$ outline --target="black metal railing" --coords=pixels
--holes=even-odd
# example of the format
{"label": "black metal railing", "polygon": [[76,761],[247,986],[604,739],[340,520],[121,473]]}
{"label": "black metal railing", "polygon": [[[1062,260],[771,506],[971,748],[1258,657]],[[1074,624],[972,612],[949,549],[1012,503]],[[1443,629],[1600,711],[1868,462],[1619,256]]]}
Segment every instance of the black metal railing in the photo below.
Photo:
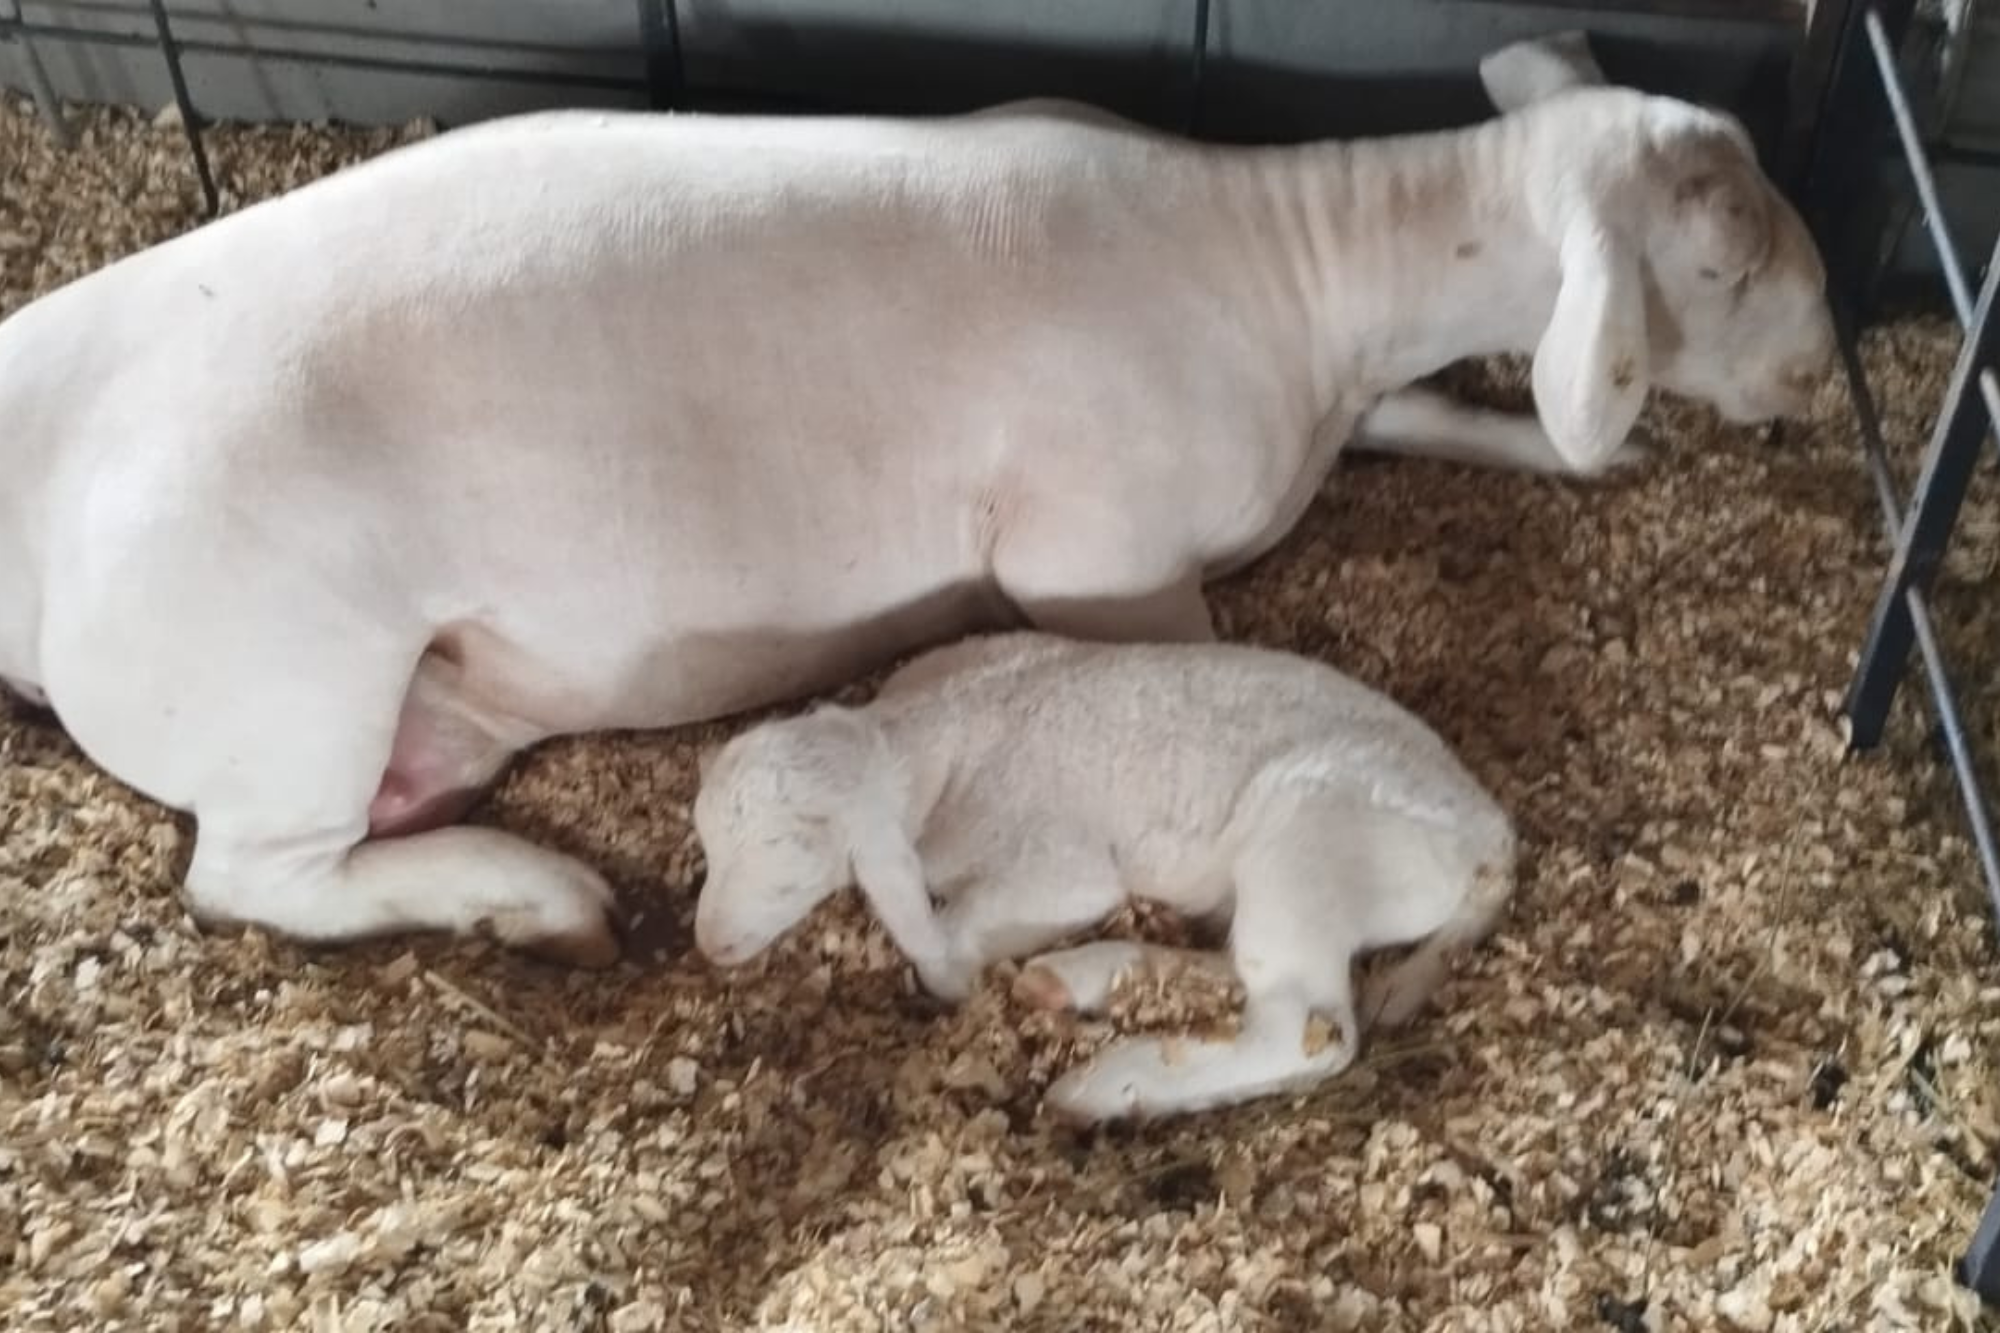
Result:
{"label": "black metal railing", "polygon": [[[1899,66],[1898,48],[1912,16],[1912,4],[1848,3],[1836,15],[1839,28],[1804,192],[1807,208],[1833,267],[1830,285],[1843,365],[1860,437],[1892,551],[1845,702],[1853,750],[1879,746],[1914,647],[1991,900],[2000,923],[2000,852],[1971,744],[1933,622],[1929,596],[1984,443],[2000,421],[2000,387],[1992,370],[2000,339],[1994,308],[2000,297],[2000,241],[1975,295],[1950,230]],[[1848,222],[1856,198],[1880,189],[1855,189],[1860,173],[1871,172],[1884,121],[1921,212],[1963,340],[1907,506],[1899,500],[1875,403],[1856,344],[1863,303],[1890,257],[1882,242],[1885,232],[1864,220],[1858,235]],[[1957,1278],[1989,1302],[2000,1301],[2000,1190],[1995,1191],[1958,1267]]]}

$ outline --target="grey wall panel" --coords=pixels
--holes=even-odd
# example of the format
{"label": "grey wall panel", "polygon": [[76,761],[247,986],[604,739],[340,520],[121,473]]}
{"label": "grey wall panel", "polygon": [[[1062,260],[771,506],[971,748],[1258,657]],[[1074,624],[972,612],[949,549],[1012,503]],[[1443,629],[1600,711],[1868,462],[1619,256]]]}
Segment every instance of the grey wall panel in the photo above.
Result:
{"label": "grey wall panel", "polygon": [[[191,95],[204,114],[226,119],[345,120],[391,124],[425,114],[450,123],[545,105],[635,103],[644,97],[591,84],[644,79],[635,0],[397,0],[377,5],[366,0],[173,0],[167,5],[176,37],[190,45],[185,60]],[[135,39],[139,45],[106,46],[54,37],[35,38],[36,48],[59,94],[72,100],[159,107],[171,100],[170,85],[159,53],[147,46],[155,32],[149,8],[136,0],[23,0],[22,15],[28,23]],[[484,69],[475,79],[374,71],[279,58],[276,51],[331,58],[364,57]],[[25,82],[18,49],[0,43],[0,77],[17,89]],[[213,54],[203,47],[225,47],[251,54]]]}
{"label": "grey wall panel", "polygon": [[1079,5],[1070,0],[1013,0],[1003,5],[974,6],[954,0],[684,0],[680,7],[689,83],[695,88],[721,88],[843,106],[945,113],[1026,96],[1071,96],[1155,123],[1174,120],[1193,33],[1194,0],[1125,0]]}
{"label": "grey wall panel", "polygon": [[[1032,94],[1081,97],[1165,127],[1185,125],[1195,0],[1020,0],[977,6],[958,0],[682,0],[678,7],[686,74],[700,104],[770,103],[944,112]],[[1201,129],[1224,138],[1291,138],[1459,123],[1489,113],[1472,72],[1479,55],[1508,40],[1584,23],[1597,33],[1613,76],[1742,108],[1761,70],[1786,59],[1799,34],[1797,21],[1666,18],[1639,7],[1420,0],[1301,3],[1297,0],[1215,0]],[[309,66],[263,56],[192,51],[187,61],[193,95],[206,114],[227,118],[339,119],[378,124],[429,113],[446,124],[548,104],[633,104],[643,79],[637,0],[169,0],[177,34],[192,45],[382,57],[486,67],[487,75],[465,79]],[[159,107],[170,94],[158,54],[143,47],[112,49],[45,37],[37,45],[62,96]],[[30,22],[149,39],[152,25],[143,0],[25,0]],[[17,54],[0,44],[0,76],[16,88],[24,82]],[[543,86],[504,77],[507,70],[583,81]]]}

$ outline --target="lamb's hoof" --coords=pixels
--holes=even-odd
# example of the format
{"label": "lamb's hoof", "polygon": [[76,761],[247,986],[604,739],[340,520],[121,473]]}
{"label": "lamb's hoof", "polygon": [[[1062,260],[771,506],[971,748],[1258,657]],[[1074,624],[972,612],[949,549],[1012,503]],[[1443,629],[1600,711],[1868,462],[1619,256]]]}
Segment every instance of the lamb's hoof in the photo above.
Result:
{"label": "lamb's hoof", "polygon": [[1032,964],[1020,970],[1013,984],[1011,994],[1016,1001],[1031,1007],[1047,1010],[1064,1010],[1073,1007],[1074,997],[1068,985],[1054,969],[1040,964]]}
{"label": "lamb's hoof", "polygon": [[1066,1073],[1051,1084],[1044,1098],[1044,1109],[1059,1123],[1072,1128],[1083,1129],[1109,1122],[1142,1118],[1144,1114],[1136,1088],[1105,1077],[1103,1071],[1094,1071],[1089,1064]]}

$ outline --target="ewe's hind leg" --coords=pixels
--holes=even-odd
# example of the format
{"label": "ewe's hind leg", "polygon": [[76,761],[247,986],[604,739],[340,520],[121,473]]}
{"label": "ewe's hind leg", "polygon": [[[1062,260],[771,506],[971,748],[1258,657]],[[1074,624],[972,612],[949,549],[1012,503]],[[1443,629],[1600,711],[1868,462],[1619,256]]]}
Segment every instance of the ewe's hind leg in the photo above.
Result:
{"label": "ewe's hind leg", "polygon": [[1042,501],[1001,537],[993,553],[993,575],[1002,592],[1038,629],[1077,638],[1111,642],[1212,642],[1216,636],[1199,569],[1189,563],[1189,553],[1162,549],[1159,534],[1135,528],[1129,516],[1103,503],[1069,497]]}
{"label": "ewe's hind leg", "polygon": [[1021,970],[1014,987],[1014,995],[1024,1002],[1044,1009],[1066,1009],[1090,1016],[1106,1011],[1115,988],[1124,980],[1145,968],[1171,975],[1189,971],[1207,971],[1223,977],[1233,976],[1233,967],[1227,955],[1209,950],[1184,949],[1126,940],[1102,940],[1036,956]]}
{"label": "ewe's hind leg", "polygon": [[[486,922],[505,942],[582,965],[609,965],[620,951],[607,921],[609,888],[589,867],[495,830],[457,827],[367,844],[370,808],[388,764],[415,653],[337,598],[285,597],[276,589],[267,599],[238,593],[219,605],[182,597],[171,619],[132,604],[97,609],[86,634],[59,635],[66,721],[87,754],[146,794],[196,815],[197,841],[185,885],[191,911],[201,921],[255,924],[305,941],[335,942],[411,930],[469,931]],[[142,685],[86,659],[149,664]],[[143,601],[143,590],[127,586],[121,595]]]}
{"label": "ewe's hind leg", "polygon": [[[1546,475],[1575,476],[1576,469],[1560,454],[1534,414],[1502,412],[1465,405],[1433,389],[1411,388],[1385,395],[1359,422],[1352,447],[1360,451],[1426,458],[1473,466],[1523,471]],[[1604,466],[1609,471],[1643,462],[1647,455],[1643,444],[1627,440]]]}

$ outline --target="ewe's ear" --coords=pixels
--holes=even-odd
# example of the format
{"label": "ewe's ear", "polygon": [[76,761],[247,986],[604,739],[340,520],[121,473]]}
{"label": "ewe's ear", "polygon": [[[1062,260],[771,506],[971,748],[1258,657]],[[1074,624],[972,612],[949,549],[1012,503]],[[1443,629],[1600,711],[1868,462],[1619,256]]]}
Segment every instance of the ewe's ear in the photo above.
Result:
{"label": "ewe's ear", "polygon": [[1642,409],[1648,386],[1649,349],[1639,262],[1629,245],[1587,212],[1571,223],[1561,246],[1561,283],[1553,313],[1533,357],[1532,384],[1539,419],[1557,450],[1576,472],[1588,474],[1601,469],[1628,435]]}
{"label": "ewe's ear", "polygon": [[1582,30],[1569,30],[1546,36],[1517,42],[1488,54],[1479,64],[1480,79],[1491,100],[1503,115],[1572,87],[1603,84],[1607,81],[1590,48],[1587,36]]}

